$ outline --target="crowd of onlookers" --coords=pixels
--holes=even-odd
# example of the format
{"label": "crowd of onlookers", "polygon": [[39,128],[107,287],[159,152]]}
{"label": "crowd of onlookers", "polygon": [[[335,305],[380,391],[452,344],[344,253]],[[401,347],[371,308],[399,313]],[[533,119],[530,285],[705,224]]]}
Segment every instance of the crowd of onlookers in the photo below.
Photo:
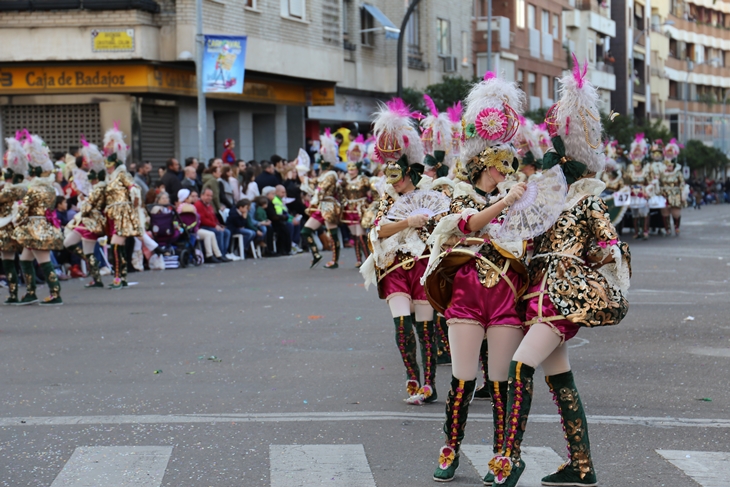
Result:
{"label": "crowd of onlookers", "polygon": [[714,180],[708,177],[700,178],[689,179],[690,192],[688,204],[690,204],[696,209],[701,209],[702,205],[726,203],[730,203],[730,176],[724,181],[721,179]]}

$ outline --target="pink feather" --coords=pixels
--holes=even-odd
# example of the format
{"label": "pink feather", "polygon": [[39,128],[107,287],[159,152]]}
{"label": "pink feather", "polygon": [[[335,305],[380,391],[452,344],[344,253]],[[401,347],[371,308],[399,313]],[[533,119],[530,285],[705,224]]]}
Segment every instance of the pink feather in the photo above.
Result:
{"label": "pink feather", "polygon": [[[573,66],[572,73],[575,80],[579,88],[582,88],[584,81],[583,76],[585,76],[585,72],[581,76],[581,68],[580,64],[577,59],[575,53],[572,53],[573,62]],[[587,70],[587,61],[585,69]]]}
{"label": "pink feather", "polygon": [[524,125],[526,122],[526,120],[524,116],[520,115],[518,115],[518,120],[521,125]]}
{"label": "pink feather", "polygon": [[460,123],[463,108],[462,107],[461,101],[459,101],[451,107],[447,107],[447,113],[449,118],[452,123]]}
{"label": "pink feather", "polygon": [[386,101],[386,105],[389,110],[399,116],[408,117],[412,116],[410,108],[401,98],[394,98],[387,102]]}
{"label": "pink feather", "polygon": [[114,120],[113,125],[114,130],[119,130],[119,121],[115,121]]}
{"label": "pink feather", "polygon": [[438,116],[439,112],[432,98],[428,95],[424,93],[423,95],[424,101],[426,105],[430,111],[432,115],[437,116]]}
{"label": "pink feather", "polygon": [[87,142],[83,134],[81,134],[81,142],[84,147],[88,147],[89,145],[88,140]]}
{"label": "pink feather", "polygon": [[355,142],[358,143],[364,143],[364,138],[363,134],[360,134],[356,137]]}
{"label": "pink feather", "polygon": [[644,133],[637,133],[635,137],[635,139],[637,142],[641,142],[644,138],[645,137]]}
{"label": "pink feather", "polygon": [[325,136],[331,136],[331,131],[329,127],[327,128],[325,128]]}
{"label": "pink feather", "polygon": [[18,142],[19,141],[22,139],[22,132],[20,131],[16,131],[15,138]]}
{"label": "pink feather", "polygon": [[544,122],[538,125],[538,126],[540,130],[547,130],[547,124],[548,123]]}
{"label": "pink feather", "polygon": [[23,130],[22,128],[22,134],[25,139],[30,142],[32,140],[31,136],[29,132],[25,127]]}
{"label": "pink feather", "polygon": [[404,145],[406,148],[408,147],[410,143],[409,138],[405,135],[402,136]]}
{"label": "pink feather", "polygon": [[414,111],[410,113],[410,117],[411,117],[417,120],[421,120],[425,118],[425,116],[421,113],[418,111]]}
{"label": "pink feather", "polygon": [[496,78],[496,74],[494,72],[488,71],[485,74],[483,79],[486,81],[487,80],[493,79]]}

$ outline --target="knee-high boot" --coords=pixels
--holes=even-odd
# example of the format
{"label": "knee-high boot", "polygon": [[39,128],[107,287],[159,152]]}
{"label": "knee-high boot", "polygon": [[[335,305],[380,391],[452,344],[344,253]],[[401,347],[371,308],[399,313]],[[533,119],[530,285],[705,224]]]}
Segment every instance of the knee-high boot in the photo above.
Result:
{"label": "knee-high boot", "polygon": [[451,358],[447,327],[445,318],[436,312],[434,312],[434,316],[435,330],[438,338],[437,363],[439,365],[447,365],[451,364]]}
{"label": "knee-high boot", "polygon": [[483,378],[483,385],[476,390],[474,398],[476,400],[486,400],[490,399],[491,391],[491,384],[488,377],[488,343],[486,337],[482,343],[480,350],[480,361]]}
{"label": "knee-high boot", "polygon": [[[505,402],[507,395],[508,385],[508,381],[489,381],[487,385],[490,389],[492,411],[494,428],[493,439],[493,452],[495,456],[501,453],[504,444],[506,423],[505,422],[505,416],[506,406]],[[486,485],[492,485],[494,482],[494,474],[490,470],[482,481]]]}
{"label": "knee-high boot", "polygon": [[8,285],[9,295],[8,299],[4,301],[3,305],[15,305],[19,303],[18,296],[18,277],[14,259],[4,259],[2,262]]}
{"label": "knee-high boot", "polygon": [[367,236],[368,235],[361,235],[355,238],[360,241],[361,248],[365,258],[369,257],[370,253],[368,245]]}
{"label": "knee-high boot", "polygon": [[124,256],[126,250],[124,244],[112,244],[111,249],[111,259],[114,270],[114,278],[112,284],[109,285],[109,288],[115,290],[123,288],[123,276],[126,276],[126,260]]}
{"label": "knee-high boot", "polygon": [[309,227],[304,227],[301,232],[301,236],[307,244],[313,258],[310,267],[310,269],[317,265],[321,261],[322,257],[315,242],[313,232]]}
{"label": "knee-high boot", "polygon": [[46,282],[49,288],[49,297],[38,303],[41,305],[62,305],[63,303],[60,293],[61,287],[59,280],[52,263],[50,262],[46,262],[40,265],[42,271],[45,277]]}
{"label": "knee-high boot", "polygon": [[668,215],[669,216],[664,216],[663,219],[665,230],[665,235],[670,237],[671,233],[670,216]]}
{"label": "knee-high boot", "polygon": [[678,237],[680,234],[680,225],[681,217],[677,217],[675,218],[674,219],[674,223],[675,233]]}
{"label": "knee-high boot", "polygon": [[26,285],[26,293],[17,305],[25,305],[37,303],[38,299],[36,293],[36,276],[33,261],[27,261],[21,260],[20,265]]}
{"label": "knee-high boot", "polygon": [[419,379],[420,381],[420,370],[417,362],[416,353],[416,341],[412,323],[411,316],[403,316],[394,318],[396,343],[398,347],[404,364],[406,368],[407,376],[406,391],[409,397],[417,394],[420,388]]}
{"label": "knee-high boot", "polygon": [[476,380],[464,381],[452,376],[451,387],[446,400],[446,418],[443,428],[446,438],[446,445],[441,448],[437,467],[433,476],[434,480],[441,482],[447,482],[452,480],[459,465],[460,455],[460,446],[465,434],[465,429],[470,401],[475,389]]}
{"label": "knee-high boot", "polygon": [[592,462],[586,415],[574,381],[572,370],[564,373],[551,376],[545,378],[558,408],[565,437],[567,442],[568,454],[568,461],[559,467],[556,472],[543,478],[541,484],[553,486],[595,486],[597,481]]}
{"label": "knee-high boot", "polygon": [[410,397],[407,401],[410,404],[420,405],[433,402],[437,400],[437,394],[435,386],[436,364],[435,356],[436,344],[436,338],[433,320],[416,322],[414,326],[417,332],[421,353],[421,359],[424,372],[424,380],[423,385],[416,394]]}
{"label": "knee-high boot", "polygon": [[353,236],[354,245],[354,249],[356,256],[356,268],[357,268],[361,267],[362,263],[362,242],[359,236]]}
{"label": "knee-high boot", "polygon": [[340,254],[340,242],[338,237],[339,233],[339,229],[337,227],[329,230],[329,232],[332,242],[332,246],[333,258],[332,262],[327,263],[324,267],[328,269],[335,269],[339,267],[338,263]]}
{"label": "knee-high boot", "polygon": [[501,453],[493,458],[489,463],[490,471],[494,476],[494,482],[500,484],[504,487],[515,487],[525,468],[525,464],[521,457],[521,443],[523,438],[532,401],[534,368],[520,362],[512,361],[510,365],[506,406],[505,440]]}
{"label": "knee-high boot", "polygon": [[94,253],[86,254],[86,259],[88,263],[89,267],[89,273],[93,280],[84,286],[87,288],[104,288],[103,283],[101,278],[99,261],[97,259]]}

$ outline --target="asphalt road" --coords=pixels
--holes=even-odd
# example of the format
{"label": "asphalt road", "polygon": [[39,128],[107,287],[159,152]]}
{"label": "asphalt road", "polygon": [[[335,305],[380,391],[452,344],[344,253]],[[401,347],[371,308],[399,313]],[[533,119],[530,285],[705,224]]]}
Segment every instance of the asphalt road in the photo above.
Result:
{"label": "asphalt road", "polygon": [[[0,486],[79,487],[88,485],[149,487],[274,486],[346,485],[372,487],[435,485],[431,477],[444,438],[440,430],[451,367],[439,366],[436,384],[442,400],[419,408],[403,403],[405,374],[393,337],[393,325],[387,308],[372,289],[365,293],[351,249],[344,249],[343,265],[339,270],[309,269],[309,255],[129,275],[139,284],[123,291],[85,290],[82,281],[63,282],[63,308],[7,307],[0,309],[0,405]],[[630,242],[634,269],[628,316],[618,327],[581,331],[573,342],[571,360],[589,418],[594,460],[600,486],[730,486],[730,391],[727,385],[730,357],[730,205],[683,210],[682,236]],[[565,448],[555,409],[538,370],[531,421],[523,445],[535,447],[534,457],[564,456]],[[489,458],[478,451],[491,442],[490,408],[487,402],[474,403],[464,444],[470,448],[453,485],[481,485],[477,467]]]}

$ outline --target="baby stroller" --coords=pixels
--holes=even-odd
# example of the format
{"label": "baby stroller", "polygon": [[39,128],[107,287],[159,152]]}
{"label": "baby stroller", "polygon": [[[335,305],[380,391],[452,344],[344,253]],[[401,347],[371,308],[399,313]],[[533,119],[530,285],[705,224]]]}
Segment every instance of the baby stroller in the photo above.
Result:
{"label": "baby stroller", "polygon": [[150,215],[150,226],[154,239],[163,249],[163,253],[171,252],[178,257],[179,265],[184,268],[191,264],[197,266],[201,265],[203,261],[202,253],[196,252],[196,237],[192,232],[188,231],[187,227],[173,207],[170,212],[160,213]]}

